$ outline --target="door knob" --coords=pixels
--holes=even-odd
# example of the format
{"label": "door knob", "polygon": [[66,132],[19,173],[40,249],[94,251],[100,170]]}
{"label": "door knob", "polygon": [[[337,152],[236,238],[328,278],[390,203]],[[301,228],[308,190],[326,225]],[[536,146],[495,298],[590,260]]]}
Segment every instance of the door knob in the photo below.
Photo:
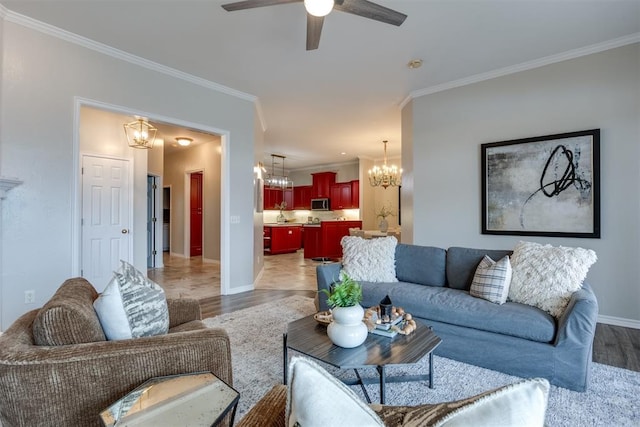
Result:
{"label": "door knob", "polygon": [[122,229],[121,233],[124,234],[126,234],[130,231],[127,229]]}

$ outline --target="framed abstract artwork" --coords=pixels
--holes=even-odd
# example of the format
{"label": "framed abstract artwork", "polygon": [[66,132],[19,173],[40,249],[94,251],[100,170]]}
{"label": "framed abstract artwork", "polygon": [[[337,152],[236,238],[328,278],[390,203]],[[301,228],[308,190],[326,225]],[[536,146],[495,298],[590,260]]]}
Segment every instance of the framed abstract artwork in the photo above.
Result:
{"label": "framed abstract artwork", "polygon": [[482,234],[593,238],[600,238],[600,129],[481,144],[482,182]]}

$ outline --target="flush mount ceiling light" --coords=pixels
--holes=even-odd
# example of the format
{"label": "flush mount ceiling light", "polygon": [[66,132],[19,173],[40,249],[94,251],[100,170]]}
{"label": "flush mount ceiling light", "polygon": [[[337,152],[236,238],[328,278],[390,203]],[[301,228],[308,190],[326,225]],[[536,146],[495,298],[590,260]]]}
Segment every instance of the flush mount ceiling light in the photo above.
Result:
{"label": "flush mount ceiling light", "polygon": [[185,147],[189,146],[193,141],[193,139],[192,138],[184,137],[177,137],[176,140],[179,145]]}
{"label": "flush mount ceiling light", "polygon": [[[273,154],[271,154],[272,164],[271,173],[266,175],[265,179],[265,183],[268,187],[282,189],[282,190],[289,189],[293,189],[293,182],[288,177],[285,172],[284,166],[284,162],[285,156]],[[276,165],[281,161],[281,168],[276,169]]]}
{"label": "flush mount ceiling light", "polygon": [[329,14],[333,8],[334,4],[334,0],[304,0],[304,5],[307,12],[311,15],[318,17],[323,17]]}
{"label": "flush mount ceiling light", "polygon": [[157,129],[141,118],[139,118],[132,122],[124,124],[124,130],[130,147],[140,149],[152,149],[155,140]]}
{"label": "flush mount ceiling light", "polygon": [[423,63],[423,60],[421,59],[414,59],[410,61],[409,61],[407,65],[409,69],[416,69],[421,67]]}
{"label": "flush mount ceiling light", "polygon": [[381,186],[385,189],[390,186],[397,186],[401,185],[401,179],[402,169],[397,168],[395,165],[387,166],[387,146],[388,140],[383,140],[384,148],[384,162],[383,167],[375,166],[368,171],[370,185],[374,187]]}

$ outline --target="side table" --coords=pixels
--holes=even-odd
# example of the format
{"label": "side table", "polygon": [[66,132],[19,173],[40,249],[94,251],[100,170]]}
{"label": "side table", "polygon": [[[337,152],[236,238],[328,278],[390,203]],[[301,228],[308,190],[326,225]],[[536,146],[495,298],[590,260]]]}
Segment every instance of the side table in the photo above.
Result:
{"label": "side table", "polygon": [[231,410],[231,416],[230,425],[233,425],[239,397],[239,393],[227,384],[209,372],[203,372],[151,378],[100,413],[100,417],[106,427],[124,426],[139,427],[188,425],[193,426],[217,426]]}

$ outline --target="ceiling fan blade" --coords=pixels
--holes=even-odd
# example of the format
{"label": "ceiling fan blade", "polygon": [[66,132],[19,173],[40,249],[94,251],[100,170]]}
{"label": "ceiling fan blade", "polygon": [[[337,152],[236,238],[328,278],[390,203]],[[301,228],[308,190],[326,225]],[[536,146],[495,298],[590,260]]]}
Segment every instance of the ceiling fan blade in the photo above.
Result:
{"label": "ceiling fan blade", "polygon": [[382,22],[394,25],[399,26],[403,23],[407,16],[407,15],[366,0],[337,0],[334,5],[334,9]]}
{"label": "ceiling fan blade", "polygon": [[281,4],[294,3],[302,2],[304,0],[247,0],[231,3],[221,5],[227,11],[234,11],[254,8],[277,5]]}
{"label": "ceiling fan blade", "polygon": [[318,49],[324,20],[324,17],[318,17],[311,15],[307,13],[307,32],[306,51]]}

